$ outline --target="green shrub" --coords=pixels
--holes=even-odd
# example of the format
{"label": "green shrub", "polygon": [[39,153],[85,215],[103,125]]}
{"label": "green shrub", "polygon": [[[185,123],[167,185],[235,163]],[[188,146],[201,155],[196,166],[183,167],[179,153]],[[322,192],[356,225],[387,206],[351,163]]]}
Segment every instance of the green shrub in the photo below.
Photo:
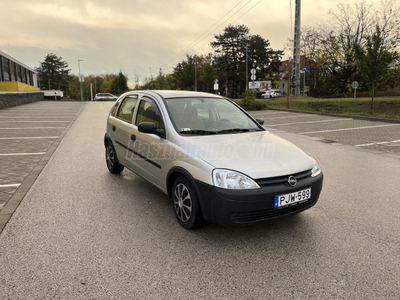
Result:
{"label": "green shrub", "polygon": [[243,106],[252,106],[256,99],[256,92],[254,92],[248,89],[246,89],[244,94],[244,98],[242,104],[243,102]]}

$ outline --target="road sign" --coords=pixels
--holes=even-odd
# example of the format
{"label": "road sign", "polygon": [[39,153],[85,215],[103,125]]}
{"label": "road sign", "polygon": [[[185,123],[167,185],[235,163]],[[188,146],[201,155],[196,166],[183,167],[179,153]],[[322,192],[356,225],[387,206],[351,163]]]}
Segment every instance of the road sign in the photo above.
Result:
{"label": "road sign", "polygon": [[251,75],[251,80],[254,80],[252,81],[256,80],[256,76],[255,75]]}
{"label": "road sign", "polygon": [[307,71],[307,67],[305,66],[301,69],[305,72]]}
{"label": "road sign", "polygon": [[254,75],[256,74],[256,69],[252,68],[254,69],[251,69],[251,74]]}
{"label": "road sign", "polygon": [[353,81],[352,83],[352,87],[354,90],[354,98],[356,98],[356,91],[359,86],[359,83],[357,81]]}

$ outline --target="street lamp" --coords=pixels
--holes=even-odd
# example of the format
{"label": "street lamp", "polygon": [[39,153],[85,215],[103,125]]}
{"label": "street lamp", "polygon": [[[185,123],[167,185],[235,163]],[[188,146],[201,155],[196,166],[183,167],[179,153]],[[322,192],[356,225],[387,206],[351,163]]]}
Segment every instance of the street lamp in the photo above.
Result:
{"label": "street lamp", "polygon": [[79,74],[80,89],[81,95],[81,101],[83,101],[83,83],[81,79],[80,66],[80,62],[85,60],[80,59],[79,61],[78,59]]}
{"label": "street lamp", "polygon": [[245,90],[247,90],[249,88],[248,85],[248,43],[239,42],[242,44],[246,46],[246,86]]}

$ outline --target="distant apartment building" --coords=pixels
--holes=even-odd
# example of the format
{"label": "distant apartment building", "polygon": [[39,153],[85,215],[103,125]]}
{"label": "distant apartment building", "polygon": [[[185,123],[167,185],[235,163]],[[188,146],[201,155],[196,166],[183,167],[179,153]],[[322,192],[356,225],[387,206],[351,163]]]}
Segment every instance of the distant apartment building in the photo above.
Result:
{"label": "distant apartment building", "polygon": [[0,91],[35,91],[39,90],[38,85],[37,75],[36,71],[1,51],[0,52]]}

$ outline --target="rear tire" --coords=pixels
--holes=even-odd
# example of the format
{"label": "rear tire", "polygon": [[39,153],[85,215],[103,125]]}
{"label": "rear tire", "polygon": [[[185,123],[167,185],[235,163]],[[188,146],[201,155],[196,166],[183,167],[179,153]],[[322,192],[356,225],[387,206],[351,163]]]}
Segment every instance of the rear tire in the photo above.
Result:
{"label": "rear tire", "polygon": [[193,229],[201,225],[203,220],[201,211],[198,199],[193,187],[191,183],[184,177],[180,176],[174,182],[172,191],[173,207],[175,215],[179,223],[183,228],[188,229]]}
{"label": "rear tire", "polygon": [[118,174],[122,172],[124,170],[124,166],[119,163],[115,150],[111,141],[109,141],[106,145],[106,151],[105,155],[106,157],[106,161],[107,167],[110,173],[114,174]]}

